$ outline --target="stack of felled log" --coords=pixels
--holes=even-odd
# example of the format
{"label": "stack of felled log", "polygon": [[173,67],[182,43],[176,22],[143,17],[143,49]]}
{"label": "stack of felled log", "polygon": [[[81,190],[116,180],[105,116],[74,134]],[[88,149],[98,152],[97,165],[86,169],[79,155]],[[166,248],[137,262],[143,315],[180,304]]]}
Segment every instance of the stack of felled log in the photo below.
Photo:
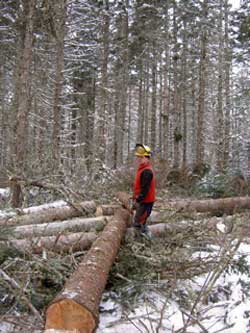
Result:
{"label": "stack of felled log", "polygon": [[[110,269],[118,252],[122,239],[131,223],[132,212],[130,207],[128,194],[123,193],[117,194],[120,204],[98,206],[92,200],[72,205],[64,203],[54,206],[46,206],[36,207],[36,210],[28,209],[0,216],[0,226],[9,228],[9,236],[8,240],[0,242],[0,246],[4,244],[14,247],[21,251],[27,251],[38,254],[44,251],[76,251],[90,248],[75,271],[66,283],[63,289],[49,306],[46,312],[45,333],[60,333],[64,332],[87,333],[94,332],[98,324],[98,309],[102,294],[105,287]],[[158,214],[152,214],[152,221],[156,222],[149,227],[153,235],[160,236],[170,228],[169,224],[164,223],[164,209],[173,212],[191,212],[189,211],[220,213],[233,213],[239,210],[250,208],[250,197],[210,200],[182,201],[175,201],[164,203],[164,208]]]}

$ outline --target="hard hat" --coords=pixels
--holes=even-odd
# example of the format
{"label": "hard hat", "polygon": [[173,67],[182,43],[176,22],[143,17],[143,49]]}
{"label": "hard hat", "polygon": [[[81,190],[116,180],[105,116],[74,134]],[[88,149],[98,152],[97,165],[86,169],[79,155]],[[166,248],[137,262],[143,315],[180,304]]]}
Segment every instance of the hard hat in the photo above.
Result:
{"label": "hard hat", "polygon": [[135,151],[135,156],[142,157],[150,157],[151,155],[151,151],[150,147],[142,144],[136,144]]}

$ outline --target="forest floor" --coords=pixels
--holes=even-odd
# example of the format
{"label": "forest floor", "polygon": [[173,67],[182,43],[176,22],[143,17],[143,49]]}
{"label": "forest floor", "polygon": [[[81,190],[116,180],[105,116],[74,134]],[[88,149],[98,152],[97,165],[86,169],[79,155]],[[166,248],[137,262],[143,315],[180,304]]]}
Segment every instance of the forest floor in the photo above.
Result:
{"label": "forest floor", "polygon": [[[125,238],[110,274],[100,308],[100,321],[97,333],[143,332],[158,333],[162,332],[181,333],[207,332],[211,333],[222,332],[237,333],[250,332],[250,262],[249,255],[250,251],[248,223],[250,216],[249,212],[235,214],[229,222],[225,216],[213,217],[208,214],[180,213],[168,213],[164,222],[170,225],[169,232],[162,237],[149,241],[139,236],[132,241]],[[47,251],[40,255],[30,253],[22,254],[12,248],[0,249],[0,333],[26,332],[41,333],[45,308],[63,286],[65,281],[75,269],[85,253],[84,251],[64,254],[60,254]],[[174,199],[173,193],[162,190],[160,204],[169,198]],[[181,198],[186,196],[180,191]],[[160,209],[157,204],[155,210]]]}

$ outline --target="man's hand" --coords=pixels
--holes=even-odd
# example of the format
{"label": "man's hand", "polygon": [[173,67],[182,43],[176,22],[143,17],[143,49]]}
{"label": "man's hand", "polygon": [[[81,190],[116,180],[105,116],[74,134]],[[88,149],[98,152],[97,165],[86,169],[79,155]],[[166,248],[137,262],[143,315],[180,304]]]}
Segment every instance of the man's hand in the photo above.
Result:
{"label": "man's hand", "polygon": [[138,202],[134,200],[132,206],[132,210],[136,210],[138,207],[139,209],[140,203],[138,203]]}

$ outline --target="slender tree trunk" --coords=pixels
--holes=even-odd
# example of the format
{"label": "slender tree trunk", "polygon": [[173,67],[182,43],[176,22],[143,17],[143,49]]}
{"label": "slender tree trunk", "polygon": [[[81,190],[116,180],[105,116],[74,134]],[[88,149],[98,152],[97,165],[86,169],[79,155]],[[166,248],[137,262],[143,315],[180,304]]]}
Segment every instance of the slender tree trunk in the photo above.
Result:
{"label": "slender tree trunk", "polygon": [[222,0],[220,0],[219,25],[218,27],[219,31],[219,36],[218,59],[218,80],[217,103],[217,107],[215,127],[216,157],[216,168],[217,172],[222,173],[224,168],[223,150],[224,140],[224,128],[223,105],[223,57],[222,59],[223,53],[223,33],[222,20],[223,10]]}
{"label": "slender tree trunk", "polygon": [[186,20],[184,17],[183,24],[184,31],[183,34],[184,34],[183,39],[183,43],[182,64],[183,81],[182,90],[182,106],[183,126],[183,150],[182,157],[183,155],[182,162],[182,168],[186,168],[187,164],[187,140],[188,142],[187,133],[187,88],[188,90],[187,83],[187,31]]}
{"label": "slender tree trunk", "polygon": [[[200,53],[199,76],[199,94],[198,99],[197,122],[197,138],[196,140],[197,144],[196,149],[197,147],[196,156],[196,164],[201,166],[204,162],[204,124],[205,104],[207,77],[207,28],[205,24],[201,32],[201,49]],[[203,0],[202,7],[202,17],[206,22],[208,15],[208,0]]]}
{"label": "slender tree trunk", "polygon": [[98,157],[101,161],[105,161],[106,141],[107,126],[108,108],[108,73],[109,51],[110,18],[109,9],[109,1],[105,1],[105,7],[102,14],[102,47],[101,70],[101,75],[100,98],[101,98],[97,125],[97,147]]}
{"label": "slender tree trunk", "polygon": [[60,163],[60,135],[62,115],[62,96],[64,73],[63,75],[64,65],[64,45],[65,31],[66,9],[66,0],[61,0],[56,6],[57,16],[55,25],[56,43],[56,58],[55,81],[53,103],[53,131],[52,135],[53,147],[53,153],[54,167],[57,168]]}
{"label": "slender tree trunk", "polygon": [[144,72],[143,81],[143,95],[142,100],[143,98],[142,116],[143,136],[142,141],[140,142],[147,143],[149,142],[149,127],[150,129],[149,122],[149,108],[150,88],[150,83],[149,64],[149,60],[147,56],[147,58],[145,61],[144,68],[145,68]]}
{"label": "slender tree trunk", "polygon": [[163,111],[161,115],[162,121],[162,141],[163,143],[161,148],[162,154],[163,159],[167,160],[169,155],[169,148],[168,150],[169,142],[169,102],[169,68],[170,64],[169,49],[169,8],[168,1],[167,1],[164,8],[166,19],[165,17],[164,32],[164,47],[165,55],[164,59],[163,76],[164,83],[163,84]]}
{"label": "slender tree trunk", "polygon": [[138,96],[138,101],[137,120],[137,132],[136,139],[137,143],[139,143],[143,141],[143,137],[144,127],[143,128],[144,122],[143,102],[143,64],[141,59],[139,59],[138,62],[138,75],[139,79]]}
{"label": "slender tree trunk", "polygon": [[163,140],[162,141],[163,136],[162,131],[162,124],[163,116],[162,118],[163,110],[163,70],[162,59],[161,58],[160,63],[159,84],[159,117],[157,125],[158,127],[158,133],[156,141],[161,151],[161,158],[162,158]]}
{"label": "slender tree trunk", "polygon": [[225,0],[225,34],[224,38],[225,42],[225,55],[224,53],[225,59],[225,118],[224,127],[225,131],[224,138],[224,156],[223,161],[224,169],[228,167],[229,160],[230,142],[230,111],[231,107],[230,88],[230,79],[231,57],[231,52],[229,44],[229,37],[228,28],[229,30],[228,15],[229,9],[228,0]]}
{"label": "slender tree trunk", "polygon": [[180,166],[180,142],[182,138],[181,130],[179,106],[178,105],[178,84],[177,67],[179,55],[178,56],[177,45],[177,29],[178,31],[177,22],[177,4],[175,0],[174,1],[173,26],[173,30],[174,46],[175,50],[173,60],[173,83],[174,87],[173,96],[173,120],[174,138],[173,136],[174,144],[174,151],[173,164],[174,168],[179,168]]}
{"label": "slender tree trunk", "polygon": [[[197,118],[197,113],[196,94],[196,77],[195,72],[196,71],[192,70],[191,77],[192,77],[191,90],[191,107],[192,109],[191,114],[192,112],[191,130],[192,134],[191,138],[192,152],[191,151],[192,164],[193,166],[196,164],[197,158],[196,159],[197,153],[197,144],[198,144],[196,140],[197,140],[197,123],[198,125]],[[193,60],[192,63],[192,68],[196,68],[195,60]]]}
{"label": "slender tree trunk", "polygon": [[[27,153],[27,146],[28,140],[27,136],[28,130],[28,117],[31,105],[31,98],[30,94],[31,86],[31,72],[32,54],[33,32],[35,5],[35,0],[28,0],[24,2],[25,21],[23,34],[24,38],[21,43],[21,47],[18,52],[20,56],[20,60],[17,71],[18,72],[16,84],[16,94],[17,92],[16,101],[17,112],[16,133],[16,139],[14,147],[15,153],[15,165],[18,175],[22,175],[25,169],[25,164]],[[12,189],[12,207],[18,207],[21,205],[21,189],[20,185],[14,182]]]}
{"label": "slender tree trunk", "polygon": [[155,43],[153,41],[152,49],[153,47],[152,54],[153,52],[152,75],[152,91],[151,110],[151,139],[150,141],[151,147],[154,151],[156,147],[156,126],[157,106],[157,101],[156,97],[157,91],[157,52]]}
{"label": "slender tree trunk", "polygon": [[119,52],[120,53],[116,64],[116,81],[116,90],[115,97],[116,95],[115,110],[115,127],[114,150],[114,156],[115,168],[121,166],[123,163],[124,137],[125,129],[125,121],[126,113],[127,97],[128,75],[128,17],[127,8],[123,7],[124,10],[119,20],[118,27],[118,36],[122,41],[121,46]]}

